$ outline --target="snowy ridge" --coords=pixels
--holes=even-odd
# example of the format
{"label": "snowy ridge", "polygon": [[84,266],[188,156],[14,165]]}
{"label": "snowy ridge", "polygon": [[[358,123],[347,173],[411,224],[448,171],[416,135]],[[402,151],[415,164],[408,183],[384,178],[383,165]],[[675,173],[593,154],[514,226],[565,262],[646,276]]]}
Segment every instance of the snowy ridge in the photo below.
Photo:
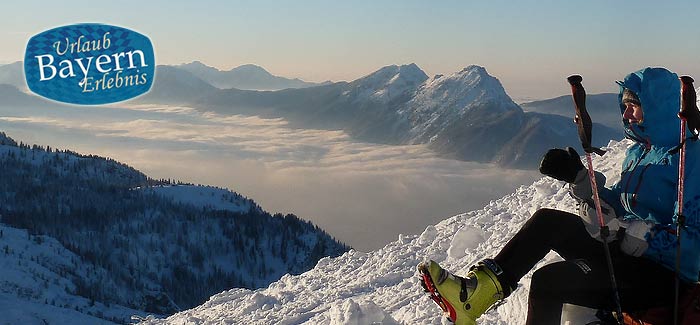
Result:
{"label": "snowy ridge", "polygon": [[[434,226],[428,226],[420,236],[399,235],[399,239],[376,251],[365,253],[353,250],[339,257],[321,259],[314,269],[297,276],[286,275],[266,288],[257,290],[233,289],[213,296],[203,305],[174,315],[164,320],[149,320],[144,324],[189,324],[193,323],[222,324],[316,324],[335,325],[380,323],[385,324],[444,324],[437,306],[422,292],[415,268],[418,263],[429,258],[437,261],[458,274],[465,274],[470,266],[481,259],[494,256],[499,250],[534,212],[545,207],[574,212],[574,204],[562,182],[543,177],[529,186],[522,186],[512,194],[491,202],[483,209],[451,217]],[[480,324],[514,325],[524,323],[530,273],[520,282],[521,288],[517,289],[505,304],[483,316]],[[606,174],[608,186],[619,179],[620,162],[630,141],[611,142],[605,158],[594,157],[595,169]],[[550,254],[541,263],[547,263],[557,259],[556,254]]]}
{"label": "snowy ridge", "polygon": [[363,101],[368,99],[380,102],[385,103],[412,92],[424,82],[429,77],[414,63],[411,64],[398,66],[394,65],[384,67],[373,73],[352,82],[352,89],[344,92],[343,95],[350,96],[355,101]]}
{"label": "snowy ridge", "polygon": [[[498,79],[488,74],[485,68],[477,65],[471,65],[449,76],[437,75],[425,82],[420,88],[418,93],[414,99],[412,99],[412,104],[416,106],[417,111],[431,110],[430,108],[440,104],[449,107],[454,107],[459,109],[463,109],[475,104],[487,102],[496,102],[502,107],[512,109],[517,106],[507,94]],[[449,101],[445,104],[443,100]]]}
{"label": "snowy ridge", "polygon": [[247,212],[252,208],[257,206],[255,203],[234,192],[224,189],[208,186],[182,185],[173,185],[171,186],[160,186],[150,187],[146,189],[165,197],[169,197],[178,202],[192,205],[202,208],[209,208],[215,210],[226,210],[232,212]]}

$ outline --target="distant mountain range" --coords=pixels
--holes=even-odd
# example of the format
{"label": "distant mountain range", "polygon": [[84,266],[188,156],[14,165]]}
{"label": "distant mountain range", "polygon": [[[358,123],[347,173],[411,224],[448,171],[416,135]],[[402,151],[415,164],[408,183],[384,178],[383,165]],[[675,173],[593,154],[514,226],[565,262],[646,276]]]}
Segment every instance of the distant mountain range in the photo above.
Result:
{"label": "distant mountain range", "polygon": [[2,65],[0,65],[0,84],[11,85],[23,91],[27,89],[27,87],[24,75],[24,69],[22,61],[18,61],[13,63]]}
{"label": "distant mountain range", "polygon": [[[618,94],[612,93],[604,93],[600,94],[588,94],[586,97],[586,107],[591,116],[592,120],[609,127],[623,132],[623,127],[621,121],[621,116],[619,108]],[[572,100],[571,96],[561,96],[554,98],[545,100],[535,101],[520,104],[524,111],[554,114],[573,117]]]}
{"label": "distant mountain range", "polygon": [[[507,95],[500,82],[482,67],[470,66],[454,74],[429,77],[415,64],[395,65],[384,67],[373,73],[351,82],[340,82],[315,87],[266,92],[231,89],[213,89],[202,84],[192,88],[194,75],[179,74],[176,82],[169,78],[167,87],[172,93],[163,97],[155,90],[143,97],[143,101],[154,103],[176,100],[201,110],[229,114],[242,114],[285,118],[296,127],[343,130],[358,140],[386,144],[426,144],[444,157],[481,162],[494,162],[502,166],[531,169],[536,167],[543,153],[551,147],[579,146],[576,128],[568,111],[573,111],[570,101],[562,110],[552,110],[552,115],[544,105],[531,106],[532,111],[526,112]],[[595,123],[595,145],[605,145],[610,140],[623,138],[621,130]]]}
{"label": "distant mountain range", "polygon": [[136,99],[136,101],[141,102],[168,104],[173,104],[184,103],[194,98],[205,97],[215,93],[219,89],[195,76],[190,72],[171,66],[159,65],[156,69],[155,79],[152,88],[147,94]]}
{"label": "distant mountain range", "polygon": [[[576,128],[571,117],[573,111],[571,101],[565,96],[549,100],[517,105],[506,93],[499,80],[488,74],[485,68],[472,65],[450,75],[427,76],[416,64],[387,66],[351,82],[328,83],[311,87],[307,82],[304,88],[290,88],[274,91],[245,90],[236,88],[224,89],[235,80],[252,85],[265,74],[260,67],[246,66],[228,71],[221,71],[198,62],[175,66],[158,66],[154,86],[149,93],[136,99],[138,103],[189,105],[203,111],[213,111],[223,114],[241,114],[285,118],[295,127],[337,130],[343,130],[357,140],[385,144],[425,144],[444,157],[479,162],[493,162],[502,166],[527,169],[535,169],[543,153],[551,147],[579,146]],[[611,94],[591,95],[588,103],[595,122],[593,144],[601,147],[612,139],[619,140],[624,136],[619,122],[619,114],[606,109],[616,102]],[[10,80],[8,69],[0,68],[0,80]]]}
{"label": "distant mountain range", "polygon": [[187,71],[206,82],[218,88],[224,89],[231,88],[246,90],[277,90],[289,88],[302,88],[316,86],[321,84],[306,82],[297,78],[291,79],[273,75],[263,68],[252,64],[248,64],[237,67],[227,71],[222,71],[213,67],[208,66],[198,61],[174,66],[180,69]]}
{"label": "distant mountain range", "polygon": [[46,105],[50,102],[40,97],[20,91],[15,85],[9,84],[0,84],[0,107],[18,107],[39,106]]}

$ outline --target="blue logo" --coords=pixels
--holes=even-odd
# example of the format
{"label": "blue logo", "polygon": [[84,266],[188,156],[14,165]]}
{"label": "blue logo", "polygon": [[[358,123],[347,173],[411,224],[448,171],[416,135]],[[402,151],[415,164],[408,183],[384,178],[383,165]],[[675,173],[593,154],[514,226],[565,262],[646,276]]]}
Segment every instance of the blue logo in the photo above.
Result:
{"label": "blue logo", "polygon": [[24,61],[24,70],[27,84],[30,90],[39,95],[57,101],[74,104],[91,105],[107,104],[126,100],[146,93],[152,86],[156,67],[152,43],[148,37],[128,29],[109,25],[89,23],[64,26],[45,31],[32,37],[27,45]]}

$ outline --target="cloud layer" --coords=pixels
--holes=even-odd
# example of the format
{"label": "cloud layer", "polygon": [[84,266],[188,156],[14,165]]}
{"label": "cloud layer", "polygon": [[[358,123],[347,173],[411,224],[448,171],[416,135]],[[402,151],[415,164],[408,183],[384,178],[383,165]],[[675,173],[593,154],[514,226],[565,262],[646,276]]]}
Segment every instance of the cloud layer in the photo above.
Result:
{"label": "cloud layer", "polygon": [[51,110],[12,112],[0,110],[0,128],[19,140],[108,156],[129,164],[156,178],[172,178],[192,182],[226,187],[255,199],[270,212],[290,212],[312,221],[355,248],[366,251],[380,247],[400,234],[419,233],[428,225],[455,214],[479,208],[490,200],[511,192],[519,185],[531,182],[536,176],[531,172],[502,170],[491,165],[463,162],[438,158],[424,146],[389,146],[353,142],[344,132],[290,128],[284,120],[242,116],[224,116],[183,107],[135,106],[127,108],[111,107],[105,108],[61,107]]}

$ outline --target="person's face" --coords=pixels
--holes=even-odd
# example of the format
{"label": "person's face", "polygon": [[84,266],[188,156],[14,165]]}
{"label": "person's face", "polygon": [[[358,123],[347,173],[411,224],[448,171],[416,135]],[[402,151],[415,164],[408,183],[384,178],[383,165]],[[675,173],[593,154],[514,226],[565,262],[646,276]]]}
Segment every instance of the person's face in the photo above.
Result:
{"label": "person's face", "polygon": [[633,103],[627,102],[629,103],[625,103],[626,108],[623,114],[623,119],[627,120],[630,124],[634,123],[638,124],[642,122],[643,120],[643,112],[642,107],[638,105]]}

